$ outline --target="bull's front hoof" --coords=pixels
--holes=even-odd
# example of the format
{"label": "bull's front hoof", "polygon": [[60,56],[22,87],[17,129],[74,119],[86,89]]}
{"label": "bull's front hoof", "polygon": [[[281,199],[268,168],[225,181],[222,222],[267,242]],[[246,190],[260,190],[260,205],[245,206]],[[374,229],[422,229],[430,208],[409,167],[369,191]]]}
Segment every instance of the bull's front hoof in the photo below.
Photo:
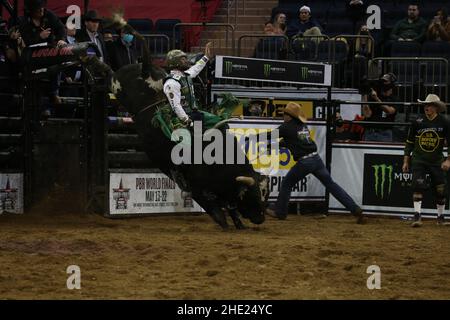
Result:
{"label": "bull's front hoof", "polygon": [[244,230],[249,228],[245,225],[239,220],[239,222],[234,223],[234,224],[236,228],[236,229],[240,230]]}
{"label": "bull's front hoof", "polygon": [[217,224],[221,226],[223,230],[228,230],[229,227],[224,213],[223,211],[217,211],[210,214],[213,219]]}

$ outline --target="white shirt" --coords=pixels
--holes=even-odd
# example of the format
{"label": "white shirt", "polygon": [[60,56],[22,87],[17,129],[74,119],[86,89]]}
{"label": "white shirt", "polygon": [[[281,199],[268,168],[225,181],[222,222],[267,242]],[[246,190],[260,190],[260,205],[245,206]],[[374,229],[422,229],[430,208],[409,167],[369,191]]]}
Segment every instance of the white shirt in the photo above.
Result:
{"label": "white shirt", "polygon": [[[179,82],[173,79],[168,79],[165,83],[163,89],[164,92],[167,97],[170,104],[177,117],[184,122],[189,119],[189,118],[181,104],[181,86]],[[199,60],[193,66],[184,72],[185,73],[189,74],[190,77],[195,78],[203,69],[208,61],[208,57],[204,56]],[[171,76],[183,76],[183,72],[179,70],[175,69],[171,71]]]}
{"label": "white shirt", "polygon": [[98,37],[99,37],[99,34],[97,32],[93,33],[86,29],[87,32],[92,42],[96,44],[100,52],[101,56],[99,59],[99,60],[103,62],[104,60],[104,54],[102,48],[101,43]]}

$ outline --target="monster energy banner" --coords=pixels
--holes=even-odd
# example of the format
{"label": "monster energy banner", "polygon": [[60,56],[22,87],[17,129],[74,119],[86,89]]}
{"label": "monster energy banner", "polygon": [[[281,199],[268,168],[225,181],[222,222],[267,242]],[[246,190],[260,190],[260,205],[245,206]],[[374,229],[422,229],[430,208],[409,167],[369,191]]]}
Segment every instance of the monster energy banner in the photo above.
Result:
{"label": "monster energy banner", "polygon": [[[412,194],[412,173],[402,173],[403,153],[404,145],[385,145],[381,146],[354,144],[333,144],[331,172],[333,179],[347,191],[357,203],[362,205],[365,212],[369,214],[412,216],[413,211]],[[432,193],[429,189],[424,194],[424,198],[422,206],[424,215],[436,215],[436,209]],[[343,207],[334,197],[330,197],[330,212],[346,211]]]}
{"label": "monster energy banner", "polygon": [[[366,153],[364,156],[364,182],[363,205],[372,206],[383,206],[389,203],[389,206],[401,208],[404,207],[411,207],[413,191],[412,186],[412,173],[402,173],[403,155],[383,155]],[[435,207],[431,191],[424,192],[424,198],[422,206],[424,208],[434,209]]]}
{"label": "monster energy banner", "polygon": [[216,78],[221,78],[243,80],[262,81],[286,83],[311,85],[326,86],[331,86],[331,71],[332,66],[327,64],[302,62],[258,59],[226,56],[216,56],[215,75]]}
{"label": "monster energy banner", "polygon": [[190,193],[182,191],[172,180],[162,173],[154,173],[118,172],[110,173],[109,196],[109,212],[110,216],[130,215],[138,215],[156,213],[171,213],[202,212],[202,208],[192,199]]}

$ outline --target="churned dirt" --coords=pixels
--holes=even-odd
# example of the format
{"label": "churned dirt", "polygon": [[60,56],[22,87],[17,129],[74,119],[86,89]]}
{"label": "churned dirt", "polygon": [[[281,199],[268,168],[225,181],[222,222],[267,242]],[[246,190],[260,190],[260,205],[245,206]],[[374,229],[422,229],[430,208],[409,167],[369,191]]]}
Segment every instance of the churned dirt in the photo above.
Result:
{"label": "churned dirt", "polygon": [[[450,299],[450,228],[436,226],[433,221],[426,221],[422,229],[412,229],[405,221],[371,217],[366,225],[356,225],[351,217],[336,216],[320,219],[309,216],[290,215],[286,221],[269,219],[261,226],[252,226],[247,230],[222,232],[207,215],[189,216],[164,216],[118,220],[111,220],[95,214],[53,213],[32,212],[24,215],[0,215],[0,299],[413,299]],[[69,265],[78,265],[81,269],[81,290],[67,290],[66,283],[68,276],[66,270]],[[381,270],[381,290],[367,290],[367,267],[377,264]]]}

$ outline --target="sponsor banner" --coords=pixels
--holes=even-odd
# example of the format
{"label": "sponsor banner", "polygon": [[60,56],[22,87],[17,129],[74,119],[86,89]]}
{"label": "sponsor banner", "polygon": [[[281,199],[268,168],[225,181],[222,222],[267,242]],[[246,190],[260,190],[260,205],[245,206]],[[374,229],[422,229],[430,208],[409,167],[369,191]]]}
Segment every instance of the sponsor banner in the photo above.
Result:
{"label": "sponsor banner", "polygon": [[[216,95],[220,101],[220,95],[224,93],[230,93],[241,99],[249,99],[250,102],[255,101],[261,102],[264,106],[262,115],[267,116],[280,116],[280,110],[290,101],[298,103],[302,105],[306,114],[309,119],[324,119],[326,114],[326,109],[324,106],[325,99],[327,98],[327,93],[325,88],[308,88],[308,87],[296,89],[288,88],[253,88],[225,87],[216,84],[212,86],[211,99],[215,99]],[[356,89],[332,89],[332,100],[353,101],[361,101],[361,96]],[[358,104],[340,104],[339,110],[344,120],[354,120],[355,116],[361,114],[361,106]],[[244,115],[242,103],[235,111],[233,115],[237,116]],[[268,114],[268,106],[271,99],[275,110],[272,114]]]}
{"label": "sponsor banner", "polygon": [[[364,210],[367,214],[413,216],[412,189],[412,173],[402,173],[404,145],[385,145],[381,146],[354,144],[333,144],[331,172],[333,179],[347,191],[357,204],[362,204]],[[422,205],[422,210],[425,215],[436,215],[436,209],[431,190],[427,190],[424,194],[424,199]],[[343,207],[334,197],[330,196],[329,212],[340,211],[346,211]]]}
{"label": "sponsor banner", "polygon": [[23,181],[23,173],[0,173],[0,213],[15,213],[20,214],[24,212]]}
{"label": "sponsor banner", "polygon": [[[259,151],[268,149],[267,141],[261,141],[255,150],[249,149],[247,155],[255,170],[265,175],[269,175],[269,187],[270,193],[269,200],[273,201],[277,199],[283,178],[287,173],[296,163],[291,154],[287,148],[280,148],[280,156],[278,164],[268,164],[267,159],[260,159],[266,156]],[[283,122],[282,120],[264,119],[254,119],[250,120],[238,120],[229,122],[231,132],[235,134],[238,140],[242,134],[246,135],[251,134],[260,133],[278,128]],[[312,175],[309,175],[298,182],[291,193],[291,201],[323,200],[325,196],[325,189],[318,179]],[[312,137],[318,146],[318,152],[322,159],[325,159],[326,147],[326,122],[312,121],[307,123]]]}
{"label": "sponsor banner", "polygon": [[[363,205],[368,206],[384,206],[388,205],[394,208],[407,208],[412,206],[412,198],[413,194],[412,183],[412,173],[402,173],[403,155],[385,155],[366,153],[364,156],[364,176]],[[427,190],[424,194],[424,198],[422,204],[422,208],[427,209],[436,209],[433,196],[431,190]],[[429,175],[427,179],[429,182]]]}
{"label": "sponsor banner", "polygon": [[203,212],[202,208],[192,199],[190,194],[181,190],[172,180],[162,173],[110,173],[109,208],[110,215],[132,215],[136,214],[169,213]]}
{"label": "sponsor banner", "polygon": [[228,56],[216,56],[215,75],[216,78],[223,78],[241,80],[263,81],[310,85],[327,86],[331,86],[331,76],[332,66],[327,64],[317,63],[286,61],[261,59],[247,58]]}

